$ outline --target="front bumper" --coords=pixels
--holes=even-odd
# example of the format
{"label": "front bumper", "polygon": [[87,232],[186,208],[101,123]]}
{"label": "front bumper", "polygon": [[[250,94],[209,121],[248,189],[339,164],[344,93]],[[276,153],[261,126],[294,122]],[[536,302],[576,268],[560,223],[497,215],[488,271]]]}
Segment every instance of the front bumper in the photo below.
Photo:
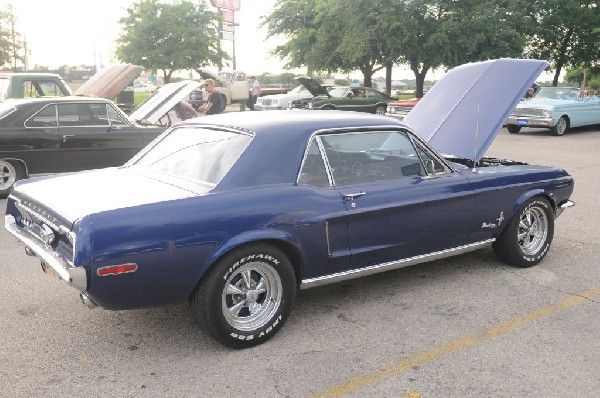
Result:
{"label": "front bumper", "polygon": [[280,110],[285,109],[278,105],[263,105],[258,103],[254,105],[254,109],[257,110],[263,111],[270,110]]}
{"label": "front bumper", "polygon": [[49,248],[42,242],[31,235],[27,234],[19,227],[15,218],[13,215],[7,214],[5,217],[5,226],[8,231],[20,241],[24,243],[26,247],[26,253],[29,255],[35,255],[40,259],[44,267],[50,267],[53,272],[63,281],[68,285],[80,291],[87,290],[87,273],[85,268],[73,266]]}
{"label": "front bumper", "polygon": [[511,115],[506,122],[507,125],[514,125],[524,127],[542,127],[549,128],[555,125],[557,121],[552,118],[548,118],[525,116],[517,116]]}
{"label": "front bumper", "polygon": [[558,204],[556,210],[555,218],[558,218],[562,213],[565,209],[569,208],[574,206],[576,204],[572,201],[570,200],[566,200]]}

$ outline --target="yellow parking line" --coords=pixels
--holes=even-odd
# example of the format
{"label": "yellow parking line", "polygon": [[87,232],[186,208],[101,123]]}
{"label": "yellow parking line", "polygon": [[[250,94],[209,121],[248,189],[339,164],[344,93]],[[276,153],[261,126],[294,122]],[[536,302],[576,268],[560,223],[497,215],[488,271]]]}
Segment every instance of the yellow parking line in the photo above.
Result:
{"label": "yellow parking line", "polygon": [[433,347],[413,357],[388,365],[373,372],[350,379],[339,385],[322,390],[310,397],[336,397],[343,396],[390,378],[411,369],[415,366],[430,362],[463,349],[526,326],[536,321],[600,296],[600,287],[576,296],[572,296],[553,305],[535,310],[523,316],[514,318],[494,326],[480,333],[474,333],[442,345]]}

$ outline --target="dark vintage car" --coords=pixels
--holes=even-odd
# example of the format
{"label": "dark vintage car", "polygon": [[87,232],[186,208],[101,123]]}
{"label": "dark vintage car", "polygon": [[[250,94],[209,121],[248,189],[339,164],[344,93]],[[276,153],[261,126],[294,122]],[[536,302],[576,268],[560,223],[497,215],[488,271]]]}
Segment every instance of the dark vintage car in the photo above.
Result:
{"label": "dark vintage car", "polygon": [[289,108],[298,108],[328,110],[334,110],[355,111],[382,114],[386,113],[387,103],[394,100],[394,98],[369,87],[351,86],[336,86],[329,88],[325,87],[310,77],[300,77],[296,79],[313,95],[313,98],[305,99],[300,99],[292,102]]}
{"label": "dark vintage car", "polygon": [[298,288],[307,288],[437,259],[491,246],[502,261],[522,268],[538,264],[551,250],[555,218],[572,205],[573,178],[564,170],[483,156],[522,92],[548,64],[544,61],[504,59],[462,66],[448,73],[407,117],[407,124],[393,118],[363,113],[331,111],[315,112],[296,111],[238,112],[194,119],[172,127],[122,167],[30,179],[17,182],[7,202],[5,227],[24,244],[28,254],[40,257],[43,271],[77,290],[84,305],[115,310],[153,306],[187,299],[199,326],[221,343],[234,347],[247,347],[262,343],[274,335],[287,320]]}
{"label": "dark vintage car", "polygon": [[187,95],[199,82],[183,82],[163,86],[160,96],[156,94],[130,116],[125,115],[112,101],[101,98],[78,97],[74,96],[55,98],[21,99],[10,99],[0,103],[0,197],[6,197],[15,182],[31,175],[75,171],[112,166],[122,165],[166,129],[171,122],[166,115],[180,97]]}

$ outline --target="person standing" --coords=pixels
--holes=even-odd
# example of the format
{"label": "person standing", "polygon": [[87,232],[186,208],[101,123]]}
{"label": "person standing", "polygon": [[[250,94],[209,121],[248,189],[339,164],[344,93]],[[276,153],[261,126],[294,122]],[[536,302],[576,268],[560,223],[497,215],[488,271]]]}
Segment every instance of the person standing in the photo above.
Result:
{"label": "person standing", "polygon": [[261,87],[259,82],[256,78],[255,76],[251,76],[250,93],[249,103],[248,106],[251,110],[255,110],[254,105],[256,104],[258,96],[259,96],[261,91]]}
{"label": "person standing", "polygon": [[204,86],[206,91],[209,95],[206,103],[201,106],[200,111],[204,112],[208,115],[222,113],[225,108],[226,103],[222,102],[227,100],[225,99],[223,94],[216,91],[215,88],[215,83],[213,79],[205,79]]}

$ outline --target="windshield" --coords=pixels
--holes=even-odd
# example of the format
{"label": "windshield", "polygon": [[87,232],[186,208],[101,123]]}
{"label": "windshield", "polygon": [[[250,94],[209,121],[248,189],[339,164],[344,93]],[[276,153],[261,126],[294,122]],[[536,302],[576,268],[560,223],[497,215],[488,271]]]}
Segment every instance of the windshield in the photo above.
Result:
{"label": "windshield", "polygon": [[228,131],[216,130],[194,126],[175,129],[158,141],[154,147],[140,157],[134,164],[138,166],[142,166],[152,171],[174,175],[192,180],[201,181],[215,186],[229,170],[245,149],[251,140],[251,136]]}
{"label": "windshield", "polygon": [[300,85],[291,90],[289,93],[299,94],[300,93],[309,93],[307,88],[301,85]]}
{"label": "windshield", "polygon": [[541,99],[553,99],[576,100],[579,93],[579,88],[567,87],[541,87],[537,93],[534,98]]}
{"label": "windshield", "polygon": [[331,88],[328,92],[332,97],[342,97],[346,94],[347,90],[346,88],[340,87],[333,87],[335,88]]}

